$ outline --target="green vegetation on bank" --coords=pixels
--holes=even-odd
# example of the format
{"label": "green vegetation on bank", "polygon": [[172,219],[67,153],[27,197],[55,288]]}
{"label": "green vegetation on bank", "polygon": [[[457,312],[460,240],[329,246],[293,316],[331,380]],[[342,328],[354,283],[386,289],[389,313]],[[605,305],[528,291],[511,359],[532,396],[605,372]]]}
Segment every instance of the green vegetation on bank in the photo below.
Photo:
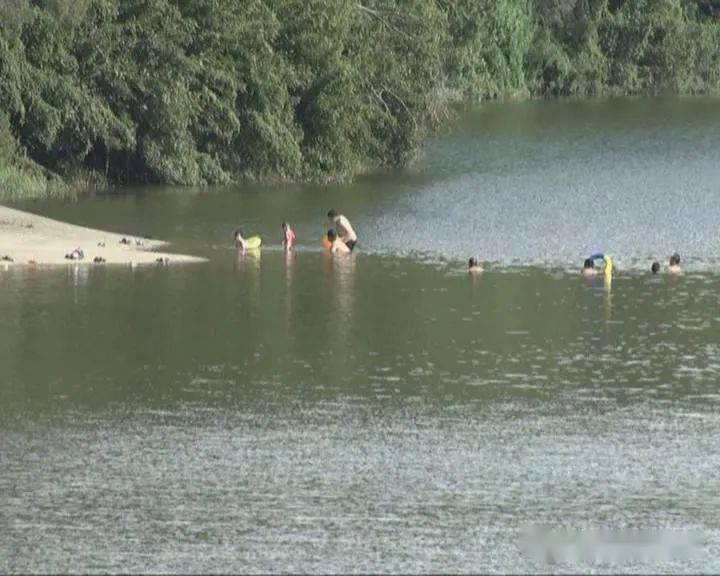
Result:
{"label": "green vegetation on bank", "polygon": [[410,161],[423,138],[446,119],[449,102],[515,96],[626,94],[668,91],[679,93],[715,92],[720,86],[720,0],[3,0],[0,10],[0,197],[62,195],[97,182],[223,183],[239,179],[345,179],[372,167],[401,166]]}

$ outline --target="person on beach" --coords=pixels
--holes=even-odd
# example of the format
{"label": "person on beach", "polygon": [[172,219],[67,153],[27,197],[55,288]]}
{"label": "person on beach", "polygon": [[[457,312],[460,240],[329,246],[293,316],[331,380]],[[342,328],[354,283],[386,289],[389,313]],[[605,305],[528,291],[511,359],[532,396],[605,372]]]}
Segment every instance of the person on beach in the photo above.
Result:
{"label": "person on beach", "polygon": [[335,233],[340,240],[345,243],[349,250],[352,251],[357,243],[357,235],[348,219],[343,215],[338,213],[332,208],[327,215],[331,225],[334,226]]}
{"label": "person on beach", "polygon": [[295,233],[287,222],[283,222],[282,225],[283,234],[283,238],[282,242],[283,246],[286,251],[290,251],[296,239],[296,235]]}
{"label": "person on beach", "polygon": [[680,255],[676,252],[670,257],[669,264],[668,273],[673,274],[678,274],[681,272],[680,263]]}
{"label": "person on beach", "polygon": [[470,258],[468,262],[468,271],[469,275],[477,275],[483,272],[484,270],[480,264],[479,264],[475,258]]}
{"label": "person on beach", "polygon": [[652,263],[651,268],[651,273],[655,275],[659,273],[660,269],[660,263],[656,261]]}
{"label": "person on beach", "polygon": [[74,249],[71,253],[65,255],[65,259],[74,260],[83,260],[84,258],[84,253],[82,249],[78,247],[78,248]]}
{"label": "person on beach", "polygon": [[329,251],[333,254],[348,254],[352,251],[347,245],[347,244],[340,239],[334,230],[328,230],[327,238],[330,243]]}

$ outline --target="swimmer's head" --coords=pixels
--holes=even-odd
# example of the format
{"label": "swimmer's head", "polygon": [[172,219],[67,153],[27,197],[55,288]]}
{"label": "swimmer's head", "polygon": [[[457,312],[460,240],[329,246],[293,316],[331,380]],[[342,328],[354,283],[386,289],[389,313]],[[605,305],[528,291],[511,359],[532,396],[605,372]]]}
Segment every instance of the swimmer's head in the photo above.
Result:
{"label": "swimmer's head", "polygon": [[657,274],[660,270],[660,263],[656,261],[652,263],[651,270],[653,274]]}
{"label": "swimmer's head", "polygon": [[233,238],[233,239],[237,241],[239,238],[243,238],[244,236],[242,229],[237,229],[234,231]]}
{"label": "swimmer's head", "polygon": [[472,267],[476,266],[477,262],[476,262],[475,258],[470,258],[468,262],[468,268],[472,268]]}
{"label": "swimmer's head", "polygon": [[594,261],[591,259],[589,258],[585,260],[583,266],[584,269],[593,269],[594,267]]}
{"label": "swimmer's head", "polygon": [[670,258],[670,266],[678,266],[680,263],[680,256],[676,251]]}
{"label": "swimmer's head", "polygon": [[328,218],[332,220],[333,219],[337,216],[337,212],[333,209],[330,209],[327,214]]}
{"label": "swimmer's head", "polygon": [[336,234],[334,230],[330,229],[327,233],[327,237],[330,242],[334,242],[336,238]]}

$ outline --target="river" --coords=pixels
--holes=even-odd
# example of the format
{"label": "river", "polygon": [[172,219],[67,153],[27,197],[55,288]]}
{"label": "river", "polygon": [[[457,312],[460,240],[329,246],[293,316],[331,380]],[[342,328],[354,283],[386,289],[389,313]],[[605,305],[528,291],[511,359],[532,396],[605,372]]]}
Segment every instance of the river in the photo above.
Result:
{"label": "river", "polygon": [[[0,270],[0,572],[530,572],[537,571],[716,572],[720,570],[720,307],[718,223],[720,219],[720,100],[698,98],[493,103],[460,112],[454,128],[429,142],[413,168],[372,174],[345,185],[249,185],[218,189],[137,188],[69,203],[43,202],[18,207],[78,224],[173,241],[172,249],[209,258],[206,264],[130,268],[103,266]],[[521,534],[527,526],[695,531],[703,538],[690,557],[608,562],[541,561],[522,551]],[[344,212],[354,223],[362,240],[351,258],[332,258],[319,247],[328,208]],[[612,283],[583,280],[577,272],[586,255],[599,249],[613,254],[619,271]],[[230,244],[237,225],[266,239],[261,255],[238,256]],[[649,275],[650,264],[678,250],[683,258],[683,276]],[[298,250],[287,257],[279,247],[281,221],[289,220],[298,233]],[[472,254],[486,262],[486,274],[469,279],[463,267]]]}

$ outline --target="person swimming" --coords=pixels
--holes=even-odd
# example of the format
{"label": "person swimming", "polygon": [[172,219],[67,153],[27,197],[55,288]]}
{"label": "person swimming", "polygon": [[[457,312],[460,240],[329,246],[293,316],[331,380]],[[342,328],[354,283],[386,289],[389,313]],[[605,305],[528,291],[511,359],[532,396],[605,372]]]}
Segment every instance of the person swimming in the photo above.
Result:
{"label": "person swimming", "polygon": [[282,242],[283,246],[286,251],[290,251],[296,239],[296,235],[295,233],[287,222],[283,222],[282,225],[283,234],[283,238]]}
{"label": "person swimming", "polygon": [[668,272],[672,274],[677,274],[681,272],[680,261],[680,256],[677,252],[670,256]]}
{"label": "person swimming", "polygon": [[476,275],[482,273],[484,270],[475,258],[470,258],[468,262],[468,271],[469,275]]}
{"label": "person swimming", "polygon": [[336,254],[349,254],[351,250],[338,236],[335,231],[331,229],[328,232],[327,237],[330,244],[329,249],[331,253]]}
{"label": "person swimming", "polygon": [[653,262],[651,266],[651,270],[652,274],[658,274],[660,270],[660,263],[656,261],[654,262]]}
{"label": "person swimming", "polygon": [[598,271],[595,267],[593,258],[587,258],[584,262],[583,267],[581,272],[583,275],[588,277],[597,275]]}
{"label": "person swimming", "polygon": [[[614,264],[611,256],[603,253],[594,253],[589,258],[584,261],[582,272],[583,276],[594,276],[601,272],[603,272],[606,278],[611,278],[613,273]],[[603,260],[605,268],[601,269],[596,268],[594,264],[595,260]]]}

